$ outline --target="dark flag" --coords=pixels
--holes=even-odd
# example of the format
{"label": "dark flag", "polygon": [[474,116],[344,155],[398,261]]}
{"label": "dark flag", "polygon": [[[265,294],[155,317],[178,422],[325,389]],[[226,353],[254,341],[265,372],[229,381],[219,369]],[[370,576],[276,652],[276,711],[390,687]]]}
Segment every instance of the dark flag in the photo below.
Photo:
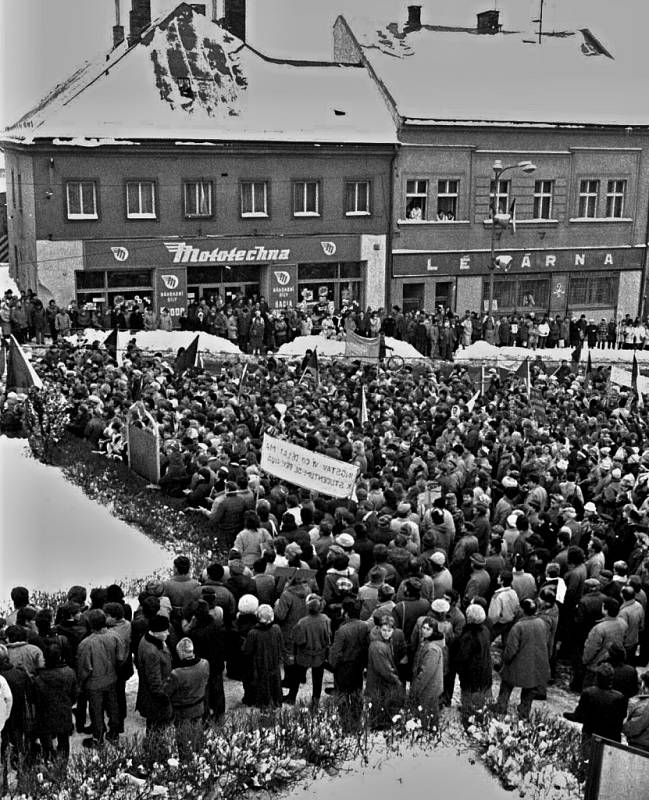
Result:
{"label": "dark flag", "polygon": [[107,336],[103,342],[104,346],[109,354],[113,360],[117,361],[118,357],[118,329],[115,327]]}
{"label": "dark flag", "polygon": [[571,355],[571,360],[575,365],[579,364],[581,355],[582,346],[580,342],[574,349]]}
{"label": "dark flag", "polygon": [[179,375],[187,370],[200,365],[200,357],[198,351],[199,334],[197,335],[187,348],[178,353],[174,363],[174,372]]}
{"label": "dark flag", "polygon": [[31,364],[27,359],[22,349],[14,337],[11,335],[8,353],[6,387],[7,391],[25,392],[32,387],[42,389],[43,383]]}
{"label": "dark flag", "polygon": [[529,360],[527,357],[521,364],[514,374],[516,378],[520,378],[525,380],[526,384],[526,388],[528,395],[530,394],[531,384],[530,369],[529,364]]}
{"label": "dark flag", "polygon": [[498,371],[499,377],[501,382],[505,382],[512,374],[513,373],[509,370],[499,366]]}
{"label": "dark flag", "polygon": [[299,386],[308,374],[314,378],[318,386],[319,384],[319,369],[317,353],[317,346],[311,354],[298,383]]}
{"label": "dark flag", "polygon": [[592,367],[591,352],[588,353],[588,358],[585,372],[584,381],[584,389],[586,390],[590,387],[592,375]]}
{"label": "dark flag", "polygon": [[637,388],[639,369],[637,359],[634,351],[633,358],[632,368],[631,375],[631,385],[634,391],[637,393]]}

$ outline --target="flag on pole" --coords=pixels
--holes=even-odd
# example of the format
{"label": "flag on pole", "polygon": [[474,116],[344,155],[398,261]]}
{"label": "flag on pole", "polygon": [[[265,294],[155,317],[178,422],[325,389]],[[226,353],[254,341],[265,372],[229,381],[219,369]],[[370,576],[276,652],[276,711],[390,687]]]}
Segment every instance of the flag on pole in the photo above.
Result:
{"label": "flag on pole", "polygon": [[243,369],[239,380],[238,389],[238,398],[240,398],[242,391],[244,382],[247,374],[248,368],[248,362],[246,362]]}
{"label": "flag on pole", "polygon": [[317,385],[319,385],[319,369],[317,353],[317,346],[310,355],[298,384],[301,384],[307,375],[307,374],[315,379]]}
{"label": "flag on pole", "polygon": [[637,359],[634,351],[633,358],[632,368],[631,375],[631,386],[637,393],[637,389],[639,369]]}
{"label": "flag on pole", "polygon": [[199,334],[197,335],[187,348],[179,352],[174,363],[174,370],[176,374],[181,374],[186,370],[200,365],[200,357],[198,351]]}
{"label": "flag on pole", "polygon": [[514,374],[518,378],[523,378],[526,382],[526,388],[528,395],[530,394],[531,384],[529,362],[529,358],[526,358],[521,364]]}
{"label": "flag on pole", "polygon": [[119,364],[118,331],[116,326],[106,337],[102,343],[113,360],[114,360]]}
{"label": "flag on pole", "polygon": [[366,386],[362,385],[361,390],[361,411],[360,416],[361,426],[368,422],[368,414],[365,387]]}
{"label": "flag on pole", "polygon": [[585,372],[584,381],[584,390],[586,390],[590,387],[592,374],[592,367],[591,352],[588,353],[588,358]]}
{"label": "flag on pole", "polygon": [[477,391],[466,403],[466,407],[469,412],[472,412],[476,404],[478,398],[481,392]]}
{"label": "flag on pole", "polygon": [[43,389],[43,384],[41,379],[37,374],[33,367],[26,357],[24,352],[13,335],[10,338],[10,342],[8,350],[7,369],[6,389],[20,392],[24,392],[33,387],[39,389]]}

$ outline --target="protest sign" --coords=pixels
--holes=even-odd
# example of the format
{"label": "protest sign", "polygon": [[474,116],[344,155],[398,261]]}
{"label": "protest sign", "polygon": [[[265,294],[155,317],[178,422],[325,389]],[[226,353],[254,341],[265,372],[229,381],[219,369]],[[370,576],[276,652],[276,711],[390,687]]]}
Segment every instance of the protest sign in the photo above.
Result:
{"label": "protest sign", "polygon": [[345,346],[345,357],[356,360],[367,361],[374,363],[378,360],[379,356],[380,338],[367,338],[359,335],[349,330],[346,335]]}
{"label": "protest sign", "polygon": [[265,435],[262,443],[261,468],[268,473],[301,487],[324,494],[336,497],[349,497],[353,491],[358,472],[358,465],[349,464],[309,450],[289,442]]}
{"label": "protest sign", "polygon": [[632,375],[631,371],[625,370],[615,366],[611,366],[610,382],[623,386],[630,387],[632,386]]}

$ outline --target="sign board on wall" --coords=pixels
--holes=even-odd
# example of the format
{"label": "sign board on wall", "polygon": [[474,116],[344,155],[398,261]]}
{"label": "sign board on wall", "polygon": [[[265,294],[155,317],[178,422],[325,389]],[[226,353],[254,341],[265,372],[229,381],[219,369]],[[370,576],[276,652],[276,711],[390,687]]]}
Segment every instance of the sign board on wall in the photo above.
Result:
{"label": "sign board on wall", "polygon": [[295,307],[298,301],[297,294],[297,264],[286,264],[281,266],[271,266],[269,273],[269,286],[268,299],[271,310],[291,307]]}
{"label": "sign board on wall", "polygon": [[163,307],[168,308],[172,317],[178,319],[187,308],[188,301],[187,292],[187,272],[185,267],[165,267],[156,270],[156,309],[158,314]]}

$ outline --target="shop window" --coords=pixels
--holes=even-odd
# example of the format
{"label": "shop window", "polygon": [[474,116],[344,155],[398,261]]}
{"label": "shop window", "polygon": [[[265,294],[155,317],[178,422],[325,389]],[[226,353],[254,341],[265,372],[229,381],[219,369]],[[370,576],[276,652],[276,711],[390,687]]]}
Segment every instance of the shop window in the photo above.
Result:
{"label": "shop window", "polygon": [[518,306],[524,309],[537,307],[546,308],[549,304],[549,299],[550,283],[549,279],[540,279],[538,280],[522,280],[518,281],[518,293],[519,299]]}
{"label": "shop window", "polygon": [[406,181],[406,218],[410,220],[426,220],[426,210],[428,187],[428,181],[421,179],[414,179]]}
{"label": "shop window", "polygon": [[97,198],[96,185],[94,181],[70,181],[66,183],[66,198],[67,220],[93,220],[98,219],[97,206]]}
{"label": "shop window", "polygon": [[345,214],[348,216],[368,216],[370,213],[370,183],[367,181],[346,182],[345,195]]}
{"label": "shop window", "polygon": [[156,211],[155,183],[151,181],[130,181],[126,183],[127,205],[127,217],[130,219],[156,219]]}
{"label": "shop window", "polygon": [[599,181],[591,179],[580,180],[579,193],[578,218],[597,218],[599,186]]}
{"label": "shop window", "polygon": [[403,289],[403,309],[404,313],[411,311],[416,311],[422,309],[424,304],[425,288],[425,283],[417,283],[415,284],[404,284]]}
{"label": "shop window", "polygon": [[101,271],[78,271],[76,274],[76,281],[77,289],[81,290],[86,289],[103,289],[105,286],[105,272]]}
{"label": "shop window", "polygon": [[339,278],[361,278],[361,262],[342,262],[339,266]]}
{"label": "shop window", "polygon": [[549,180],[540,180],[535,182],[534,194],[533,215],[533,219],[552,219],[553,186],[553,181]]}
{"label": "shop window", "polygon": [[606,218],[623,218],[625,209],[626,180],[609,180],[607,183],[606,206]]}
{"label": "shop window", "polygon": [[569,287],[568,306],[581,306],[600,305],[605,306],[616,305],[617,299],[619,276],[591,275],[587,276],[571,277]]}
{"label": "shop window", "polygon": [[259,282],[259,278],[260,270],[259,266],[247,266],[244,264],[238,264],[231,269],[227,267],[216,264],[212,264],[208,266],[189,266],[187,272],[187,279],[190,284],[208,284],[233,283],[237,281],[246,282]]}
{"label": "shop window", "polygon": [[128,287],[147,286],[151,286],[151,274],[149,270],[123,270],[121,271],[111,271],[107,273],[107,282],[108,288],[117,288]]}
{"label": "shop window", "polygon": [[459,181],[455,180],[438,180],[437,205],[437,221],[452,221],[457,219],[457,211],[459,187]]}
{"label": "shop window", "polygon": [[293,216],[319,216],[319,181],[299,181],[293,183]]}
{"label": "shop window", "polygon": [[338,264],[322,263],[316,263],[312,264],[299,264],[299,276],[301,280],[309,280],[325,278],[331,278],[338,277]]}
{"label": "shop window", "polygon": [[505,214],[509,212],[510,180],[501,180],[497,181],[493,180],[490,183],[490,208],[500,214]]}
{"label": "shop window", "polygon": [[267,182],[259,181],[246,181],[241,183],[241,217],[268,217],[268,186]]}
{"label": "shop window", "polygon": [[189,181],[184,183],[184,209],[185,217],[192,218],[206,218],[212,216],[212,183],[208,181]]}
{"label": "shop window", "polygon": [[[494,280],[494,295],[495,307],[499,309],[511,309],[517,307],[517,284],[515,280]],[[488,302],[489,296],[489,279],[483,280],[483,301]]]}

